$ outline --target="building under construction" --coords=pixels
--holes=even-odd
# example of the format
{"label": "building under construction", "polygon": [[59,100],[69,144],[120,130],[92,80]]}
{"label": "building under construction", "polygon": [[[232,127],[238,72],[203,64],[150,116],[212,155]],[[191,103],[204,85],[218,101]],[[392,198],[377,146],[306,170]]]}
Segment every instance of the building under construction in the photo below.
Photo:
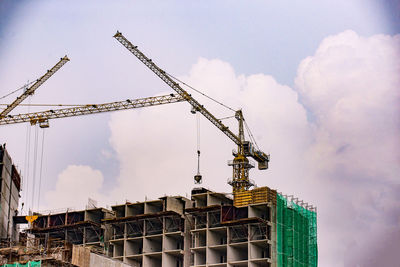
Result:
{"label": "building under construction", "polygon": [[[44,75],[25,90],[23,94],[0,113],[0,125],[28,122],[43,128],[49,127],[49,120],[53,119],[182,102],[189,102],[192,113],[200,113],[234,143],[238,148],[232,152],[234,158],[227,163],[233,168],[232,177],[228,183],[232,186],[232,194],[219,193],[200,187],[192,190],[190,199],[182,196],[166,196],[155,200],[117,205],[108,209],[93,207],[81,211],[69,210],[63,212],[45,214],[35,213],[28,216],[19,216],[15,213],[18,202],[17,196],[20,189],[19,175],[13,171],[13,165],[2,163],[0,237],[6,237],[0,252],[0,266],[125,266],[148,267],[203,267],[207,266],[222,267],[317,267],[317,239],[316,208],[292,196],[287,196],[267,187],[256,187],[249,177],[249,171],[256,166],[252,160],[256,160],[259,171],[268,169],[269,155],[260,150],[244,119],[242,110],[235,110],[223,105],[235,113],[233,117],[239,122],[237,134],[209,111],[181,86],[178,80],[159,67],[118,31],[113,37],[175,92],[168,95],[93,105],[81,105],[76,107],[13,115],[8,114],[69,60],[66,56]],[[198,144],[198,171],[194,178],[196,185],[202,182],[199,165],[200,149]],[[16,231],[25,223],[25,230],[17,236]],[[245,129],[249,138],[245,139]]]}
{"label": "building under construction", "polygon": [[[261,187],[247,192],[235,199],[236,203],[225,194],[213,192],[203,188],[192,189],[191,199],[180,196],[162,197],[158,199],[112,206],[110,210],[102,208],[93,208],[77,211],[70,210],[60,213],[40,214],[20,236],[19,240],[15,240],[0,249],[2,264],[21,264],[8,266],[50,266],[110,266],[165,267],[214,266],[218,267],[265,266],[317,266],[316,209],[299,200],[278,193],[266,187]],[[14,216],[14,226],[27,223],[24,216]]]}

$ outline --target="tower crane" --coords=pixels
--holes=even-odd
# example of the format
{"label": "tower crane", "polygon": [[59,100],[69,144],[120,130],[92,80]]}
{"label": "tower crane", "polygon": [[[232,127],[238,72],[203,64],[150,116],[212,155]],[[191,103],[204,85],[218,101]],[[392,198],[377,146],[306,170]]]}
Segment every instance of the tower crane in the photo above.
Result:
{"label": "tower crane", "polygon": [[0,113],[0,119],[3,119],[8,114],[24,100],[29,96],[34,94],[35,90],[39,87],[47,80],[56,72],[67,62],[69,61],[68,57],[64,55],[64,57],[60,59],[60,61],[49,70],[42,76],[38,79],[37,78],[36,82],[27,89]]}
{"label": "tower crane", "polygon": [[248,156],[254,159],[258,162],[258,169],[263,170],[267,169],[270,156],[254,147],[253,143],[245,140],[244,129],[244,120],[242,110],[235,111],[235,117],[238,121],[239,127],[239,133],[236,135],[225,125],[196,100],[176,82],[162,69],[155,64],[152,60],[147,57],[135,46],[118,31],[113,37],[124,46],[146,66],[177,93],[180,96],[191,105],[193,110],[199,112],[237,145],[237,152],[233,152],[234,159],[228,163],[233,167],[233,176],[229,183],[233,189],[233,194],[248,190],[255,184],[249,180],[249,170],[255,166],[248,160]]}

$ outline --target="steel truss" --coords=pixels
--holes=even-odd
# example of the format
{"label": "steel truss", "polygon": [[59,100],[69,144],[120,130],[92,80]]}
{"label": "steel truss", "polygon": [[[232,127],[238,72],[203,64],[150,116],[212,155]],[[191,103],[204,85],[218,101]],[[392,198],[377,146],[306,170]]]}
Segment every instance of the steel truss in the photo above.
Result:
{"label": "steel truss", "polygon": [[246,224],[241,224],[239,225],[230,227],[231,230],[230,243],[248,242],[248,225]]}
{"label": "steel truss", "polygon": [[101,104],[84,105],[71,108],[49,110],[40,112],[12,115],[8,115],[2,119],[0,119],[0,125],[13,124],[17,123],[30,122],[31,125],[48,123],[48,120],[58,118],[63,118],[84,115],[115,111],[159,105],[184,101],[184,98],[171,94],[169,95],[159,96],[128,100],[124,101]]}

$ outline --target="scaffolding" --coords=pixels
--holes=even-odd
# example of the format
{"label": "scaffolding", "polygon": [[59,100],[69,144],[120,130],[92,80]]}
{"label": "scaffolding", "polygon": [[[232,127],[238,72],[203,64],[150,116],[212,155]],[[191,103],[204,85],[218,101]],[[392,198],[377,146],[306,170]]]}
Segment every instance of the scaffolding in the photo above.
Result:
{"label": "scaffolding", "polygon": [[27,229],[28,232],[33,234],[45,243],[42,245],[46,245],[47,240],[51,239],[56,240],[61,240],[71,244],[85,244],[96,245],[100,246],[104,239],[104,231],[100,224],[90,221],[84,221],[68,225],[59,225],[50,227],[42,228],[37,228]]}
{"label": "scaffolding", "polygon": [[317,227],[316,208],[290,196],[284,196],[277,193],[276,226],[277,224],[277,259],[278,267],[316,267],[318,263],[317,250]]}
{"label": "scaffolding", "polygon": [[28,235],[22,234],[18,243],[10,243],[6,246],[0,248],[0,266],[30,267],[31,266],[75,266],[70,263],[72,255],[72,245],[60,240],[39,238]]}

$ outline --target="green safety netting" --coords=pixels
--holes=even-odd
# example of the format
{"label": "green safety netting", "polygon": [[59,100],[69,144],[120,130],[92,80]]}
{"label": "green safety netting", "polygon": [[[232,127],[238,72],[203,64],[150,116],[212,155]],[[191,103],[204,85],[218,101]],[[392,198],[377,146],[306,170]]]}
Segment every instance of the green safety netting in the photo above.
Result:
{"label": "green safety netting", "polygon": [[297,204],[292,201],[288,201],[284,196],[277,194],[276,224],[277,226],[277,267],[317,267],[318,263],[317,242],[317,223],[316,212],[305,208]]}
{"label": "green safety netting", "polygon": [[10,264],[0,265],[0,267],[40,267],[41,265],[41,261],[30,261],[25,264],[17,263]]}

